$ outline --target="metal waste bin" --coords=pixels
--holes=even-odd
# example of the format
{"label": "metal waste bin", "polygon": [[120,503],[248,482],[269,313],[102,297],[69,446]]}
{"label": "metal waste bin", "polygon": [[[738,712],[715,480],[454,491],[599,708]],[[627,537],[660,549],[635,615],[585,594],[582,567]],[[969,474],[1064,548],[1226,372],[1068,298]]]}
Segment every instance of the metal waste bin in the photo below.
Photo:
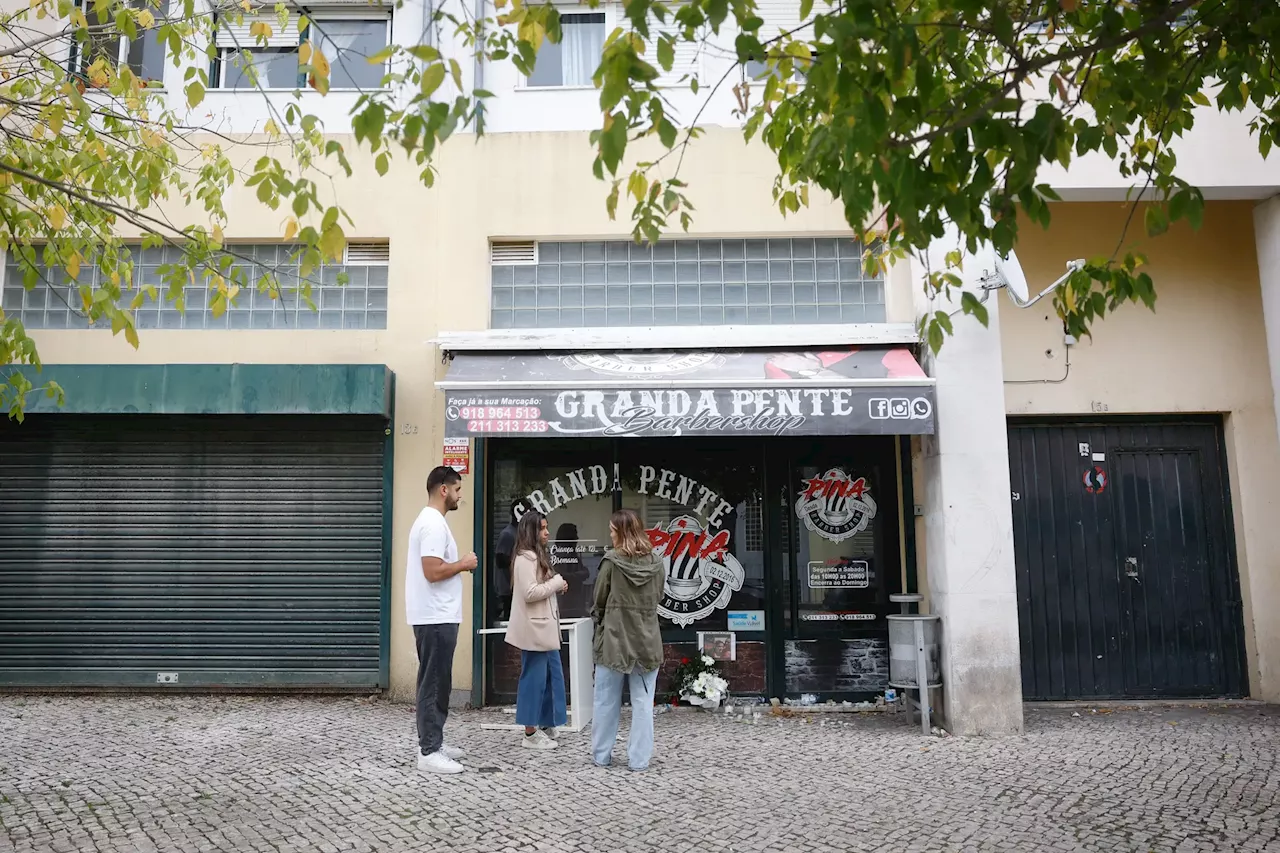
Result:
{"label": "metal waste bin", "polygon": [[940,616],[933,614],[888,614],[890,657],[890,685],[898,689],[918,691],[923,733],[927,735],[931,733],[929,689],[941,687],[940,650]]}

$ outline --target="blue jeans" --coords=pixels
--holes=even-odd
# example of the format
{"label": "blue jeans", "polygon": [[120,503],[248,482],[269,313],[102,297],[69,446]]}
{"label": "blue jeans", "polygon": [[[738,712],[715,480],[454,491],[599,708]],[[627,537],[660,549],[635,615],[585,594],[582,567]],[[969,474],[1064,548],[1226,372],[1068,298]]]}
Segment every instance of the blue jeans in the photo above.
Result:
{"label": "blue jeans", "polygon": [[516,710],[516,723],[526,727],[550,728],[565,725],[567,721],[565,682],[559,650],[551,651],[521,651],[521,673],[518,684]]}
{"label": "blue jeans", "polygon": [[592,729],[592,745],[593,761],[600,766],[609,766],[620,725],[623,679],[629,677],[632,714],[631,725],[628,740],[628,760],[631,771],[642,771],[648,768],[654,745],[654,695],[658,670],[643,672],[638,667],[629,674],[613,670],[598,664],[595,671]]}

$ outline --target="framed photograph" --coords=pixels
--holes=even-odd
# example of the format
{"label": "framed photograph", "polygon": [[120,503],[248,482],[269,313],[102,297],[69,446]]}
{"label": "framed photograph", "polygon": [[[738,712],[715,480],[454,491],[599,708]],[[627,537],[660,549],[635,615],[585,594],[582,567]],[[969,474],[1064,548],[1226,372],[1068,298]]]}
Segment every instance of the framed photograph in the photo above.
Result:
{"label": "framed photograph", "polygon": [[732,632],[698,632],[698,643],[701,653],[717,661],[731,661],[736,660],[736,634]]}

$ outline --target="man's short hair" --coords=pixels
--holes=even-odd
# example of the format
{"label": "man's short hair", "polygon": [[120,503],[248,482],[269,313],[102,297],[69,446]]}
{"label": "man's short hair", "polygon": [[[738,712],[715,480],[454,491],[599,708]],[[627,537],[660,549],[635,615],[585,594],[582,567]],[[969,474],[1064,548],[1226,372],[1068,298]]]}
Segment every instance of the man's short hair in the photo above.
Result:
{"label": "man's short hair", "polygon": [[428,494],[434,494],[436,490],[443,486],[449,486],[461,481],[461,475],[453,468],[449,466],[440,466],[433,469],[428,476],[426,486]]}

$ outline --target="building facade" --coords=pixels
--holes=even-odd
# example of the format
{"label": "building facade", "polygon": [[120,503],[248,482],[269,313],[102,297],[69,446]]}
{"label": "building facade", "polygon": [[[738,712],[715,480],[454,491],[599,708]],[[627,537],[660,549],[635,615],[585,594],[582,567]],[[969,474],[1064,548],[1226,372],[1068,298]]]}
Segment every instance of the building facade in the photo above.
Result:
{"label": "building facade", "polygon": [[[1261,161],[1242,121],[1207,112],[1177,150],[1187,178],[1206,191],[1204,228],[1131,239],[1148,255],[1159,295],[1156,311],[1126,306],[1082,342],[1067,341],[1047,302],[1021,310],[997,292],[987,329],[966,317],[936,358],[918,346],[913,322],[928,306],[913,264],[869,278],[838,206],[821,201],[784,220],[771,202],[772,160],[764,148],[743,143],[727,93],[702,114],[708,129],[684,161],[697,214],[689,233],[640,247],[607,215],[587,136],[599,119],[596,95],[571,57],[606,34],[614,8],[568,10],[565,47],[529,81],[507,66],[464,66],[466,81],[494,92],[483,138],[461,135],[444,146],[431,190],[402,162],[381,179],[362,152],[334,189],[357,223],[342,269],[326,270],[316,310],[250,296],[218,319],[192,299],[185,315],[159,308],[140,318],[141,348],[84,324],[49,285],[26,292],[7,265],[2,306],[36,334],[48,372],[68,388],[68,404],[0,427],[0,685],[380,688],[408,698],[417,662],[403,614],[404,545],[430,469],[445,460],[467,467],[466,498],[450,524],[481,555],[454,668],[461,700],[496,702],[511,697],[512,663],[500,639],[475,633],[503,615],[495,545],[515,503],[549,513],[557,561],[573,586],[561,604],[567,615],[586,609],[613,507],[637,508],[669,563],[663,628],[672,661],[694,648],[701,632],[732,632],[731,690],[764,696],[866,697],[886,687],[889,594],[919,592],[922,610],[942,615],[942,683],[948,724],[958,733],[1017,732],[1025,699],[1249,696],[1280,701],[1280,535],[1272,521],[1280,501],[1275,379],[1280,363],[1280,164]],[[1049,180],[1062,195],[1049,229],[1025,228],[1017,252],[1033,289],[1052,283],[1071,259],[1111,252],[1125,224],[1127,183],[1104,160],[1087,160]],[[384,13],[334,4],[331,17],[364,40],[418,41],[427,30],[419,3]],[[224,67],[202,118],[237,133],[261,130],[268,105]],[[278,217],[236,190],[228,236],[266,264],[283,262]],[[348,116],[360,79],[313,105],[352,153]],[[727,61],[710,52],[680,61],[717,78]],[[799,3],[770,6],[779,27],[797,15]],[[966,270],[993,269],[991,257],[975,257]],[[693,95],[679,93],[675,104],[693,115]]]}

